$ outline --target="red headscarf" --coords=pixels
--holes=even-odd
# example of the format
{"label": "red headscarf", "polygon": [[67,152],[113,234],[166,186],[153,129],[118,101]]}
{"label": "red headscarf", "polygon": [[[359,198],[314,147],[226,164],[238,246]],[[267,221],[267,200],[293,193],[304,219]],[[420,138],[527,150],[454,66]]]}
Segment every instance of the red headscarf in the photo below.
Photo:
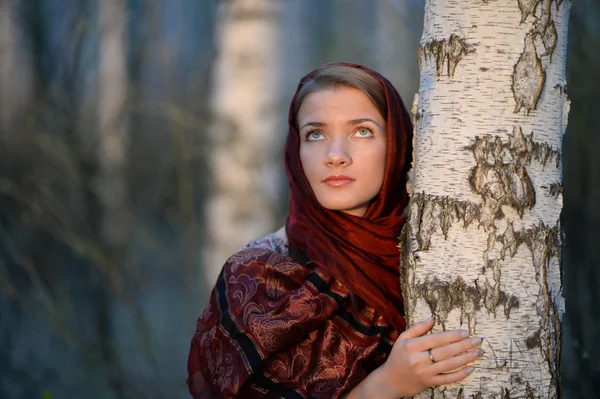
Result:
{"label": "red headscarf", "polygon": [[387,145],[386,152],[386,163],[383,182],[380,192],[369,206],[363,218],[326,209],[319,204],[304,173],[299,155],[300,136],[296,126],[296,116],[293,111],[300,88],[317,73],[318,69],[306,75],[300,82],[290,107],[289,118],[289,130],[285,150],[285,165],[291,191],[286,229],[289,242],[301,250],[313,261],[347,286],[349,290],[387,317],[388,322],[401,332],[405,329],[404,308],[400,285],[400,273],[398,237],[406,218],[403,212],[409,200],[406,188],[406,181],[412,158],[412,127],[409,116],[399,94],[388,80],[376,72],[360,65],[345,63],[334,63],[363,70],[380,82],[384,89],[387,103],[386,128]]}

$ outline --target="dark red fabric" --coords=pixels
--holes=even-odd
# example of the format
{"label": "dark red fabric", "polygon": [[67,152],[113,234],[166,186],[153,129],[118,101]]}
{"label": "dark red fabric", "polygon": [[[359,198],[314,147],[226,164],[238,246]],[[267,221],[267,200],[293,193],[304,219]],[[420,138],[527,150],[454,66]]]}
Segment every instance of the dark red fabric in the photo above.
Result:
{"label": "dark red fabric", "polygon": [[300,137],[295,124],[294,106],[298,92],[304,83],[319,70],[312,71],[302,79],[290,106],[289,119],[289,130],[285,151],[285,164],[290,187],[289,215],[286,225],[288,240],[302,251],[313,261],[342,282],[354,293],[385,315],[393,326],[401,332],[405,329],[403,301],[400,286],[398,237],[405,220],[403,212],[409,200],[406,190],[406,179],[412,158],[412,127],[408,113],[398,93],[389,81],[378,73],[360,65],[344,63],[336,63],[364,70],[378,80],[385,89],[388,108],[386,119],[386,135],[387,139],[386,164],[383,184],[380,193],[369,207],[363,218],[325,209],[318,202],[303,171],[299,154]]}
{"label": "dark red fabric", "polygon": [[198,320],[196,332],[192,340],[188,363],[188,386],[193,397],[205,399],[224,398],[338,398],[348,392],[371,372],[385,361],[399,333],[387,324],[386,318],[358,298],[352,306],[347,288],[321,268],[302,260],[278,253],[279,249],[260,243],[237,253],[226,262],[211,295],[209,304]]}

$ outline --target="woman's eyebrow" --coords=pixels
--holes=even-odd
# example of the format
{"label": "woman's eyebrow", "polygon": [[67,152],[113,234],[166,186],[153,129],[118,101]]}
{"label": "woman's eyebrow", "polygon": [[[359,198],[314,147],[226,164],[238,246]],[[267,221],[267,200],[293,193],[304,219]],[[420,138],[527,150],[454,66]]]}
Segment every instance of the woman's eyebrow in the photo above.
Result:
{"label": "woman's eyebrow", "polygon": [[[350,125],[357,125],[366,122],[371,122],[380,127],[381,127],[379,123],[378,123],[374,120],[370,118],[359,118],[357,119],[349,120],[348,123]],[[309,122],[301,126],[299,130],[301,130],[307,126],[324,127],[328,125],[326,123],[313,121],[314,122]]]}
{"label": "woman's eyebrow", "polygon": [[301,126],[299,130],[301,130],[305,127],[309,126],[322,127],[327,126],[326,123],[318,122],[309,122]]}
{"label": "woman's eyebrow", "polygon": [[357,125],[366,122],[371,122],[380,127],[382,127],[377,122],[372,119],[368,118],[358,118],[360,119],[355,119],[348,121],[348,124],[353,125]]}

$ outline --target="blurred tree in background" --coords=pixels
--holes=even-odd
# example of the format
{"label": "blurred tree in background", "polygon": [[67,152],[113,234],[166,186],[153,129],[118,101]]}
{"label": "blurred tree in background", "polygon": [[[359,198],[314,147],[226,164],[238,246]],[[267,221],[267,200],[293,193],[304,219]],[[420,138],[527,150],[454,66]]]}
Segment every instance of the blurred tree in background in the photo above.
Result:
{"label": "blurred tree in background", "polygon": [[[241,0],[0,0],[0,398],[186,398],[185,369],[190,338],[212,282],[205,270],[220,267],[218,258],[206,265],[209,238],[224,237],[233,249],[284,224],[288,189],[282,165],[288,105],[300,77],[323,62],[339,60],[362,63],[382,72],[395,84],[409,107],[418,86],[417,50],[423,23],[424,0],[269,0],[277,3],[267,36],[239,48],[233,59],[225,61],[223,34],[231,23],[261,19],[264,15],[242,10],[225,19]],[[600,139],[596,132],[600,33],[600,8],[593,0],[578,0],[573,6],[568,59],[571,110],[564,151],[566,256],[565,261],[565,288],[567,303],[563,372],[568,397],[600,397],[594,378],[600,378],[600,345],[593,340],[599,321],[598,225],[600,221],[599,157]],[[222,170],[215,158],[231,155],[252,182],[264,182],[247,195],[269,204],[270,219],[258,226],[249,221],[240,224],[242,231],[218,231],[221,226],[208,218]],[[230,123],[219,123],[218,111],[229,103],[256,113],[252,118],[240,118],[233,137]],[[251,55],[253,48],[272,48],[268,64]],[[237,152],[221,155],[232,138],[247,140],[236,144]],[[242,204],[246,198],[231,198],[226,190],[222,197]],[[223,99],[218,100],[225,83],[232,83]],[[269,151],[254,157],[257,145]],[[240,98],[248,98],[246,105],[237,105]],[[247,78],[265,81],[250,85]]]}

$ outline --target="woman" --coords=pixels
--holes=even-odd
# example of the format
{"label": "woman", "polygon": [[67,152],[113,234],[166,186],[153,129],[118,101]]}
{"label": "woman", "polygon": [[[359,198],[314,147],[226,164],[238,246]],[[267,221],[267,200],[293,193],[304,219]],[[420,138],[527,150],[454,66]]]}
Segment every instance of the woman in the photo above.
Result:
{"label": "woman", "polygon": [[209,304],[199,319],[191,347],[188,365],[190,391],[195,398],[231,397],[248,398],[276,397],[293,398],[396,398],[415,395],[429,387],[459,381],[474,371],[466,365],[482,357],[481,340],[461,330],[426,334],[433,326],[432,318],[406,329],[399,275],[398,235],[405,221],[404,210],[408,202],[406,179],[411,160],[412,127],[406,110],[396,90],[383,76],[361,65],[333,63],[311,72],[302,79],[290,107],[288,136],[285,151],[285,164],[291,191],[288,217],[285,228],[247,245],[227,261],[212,293]]}

